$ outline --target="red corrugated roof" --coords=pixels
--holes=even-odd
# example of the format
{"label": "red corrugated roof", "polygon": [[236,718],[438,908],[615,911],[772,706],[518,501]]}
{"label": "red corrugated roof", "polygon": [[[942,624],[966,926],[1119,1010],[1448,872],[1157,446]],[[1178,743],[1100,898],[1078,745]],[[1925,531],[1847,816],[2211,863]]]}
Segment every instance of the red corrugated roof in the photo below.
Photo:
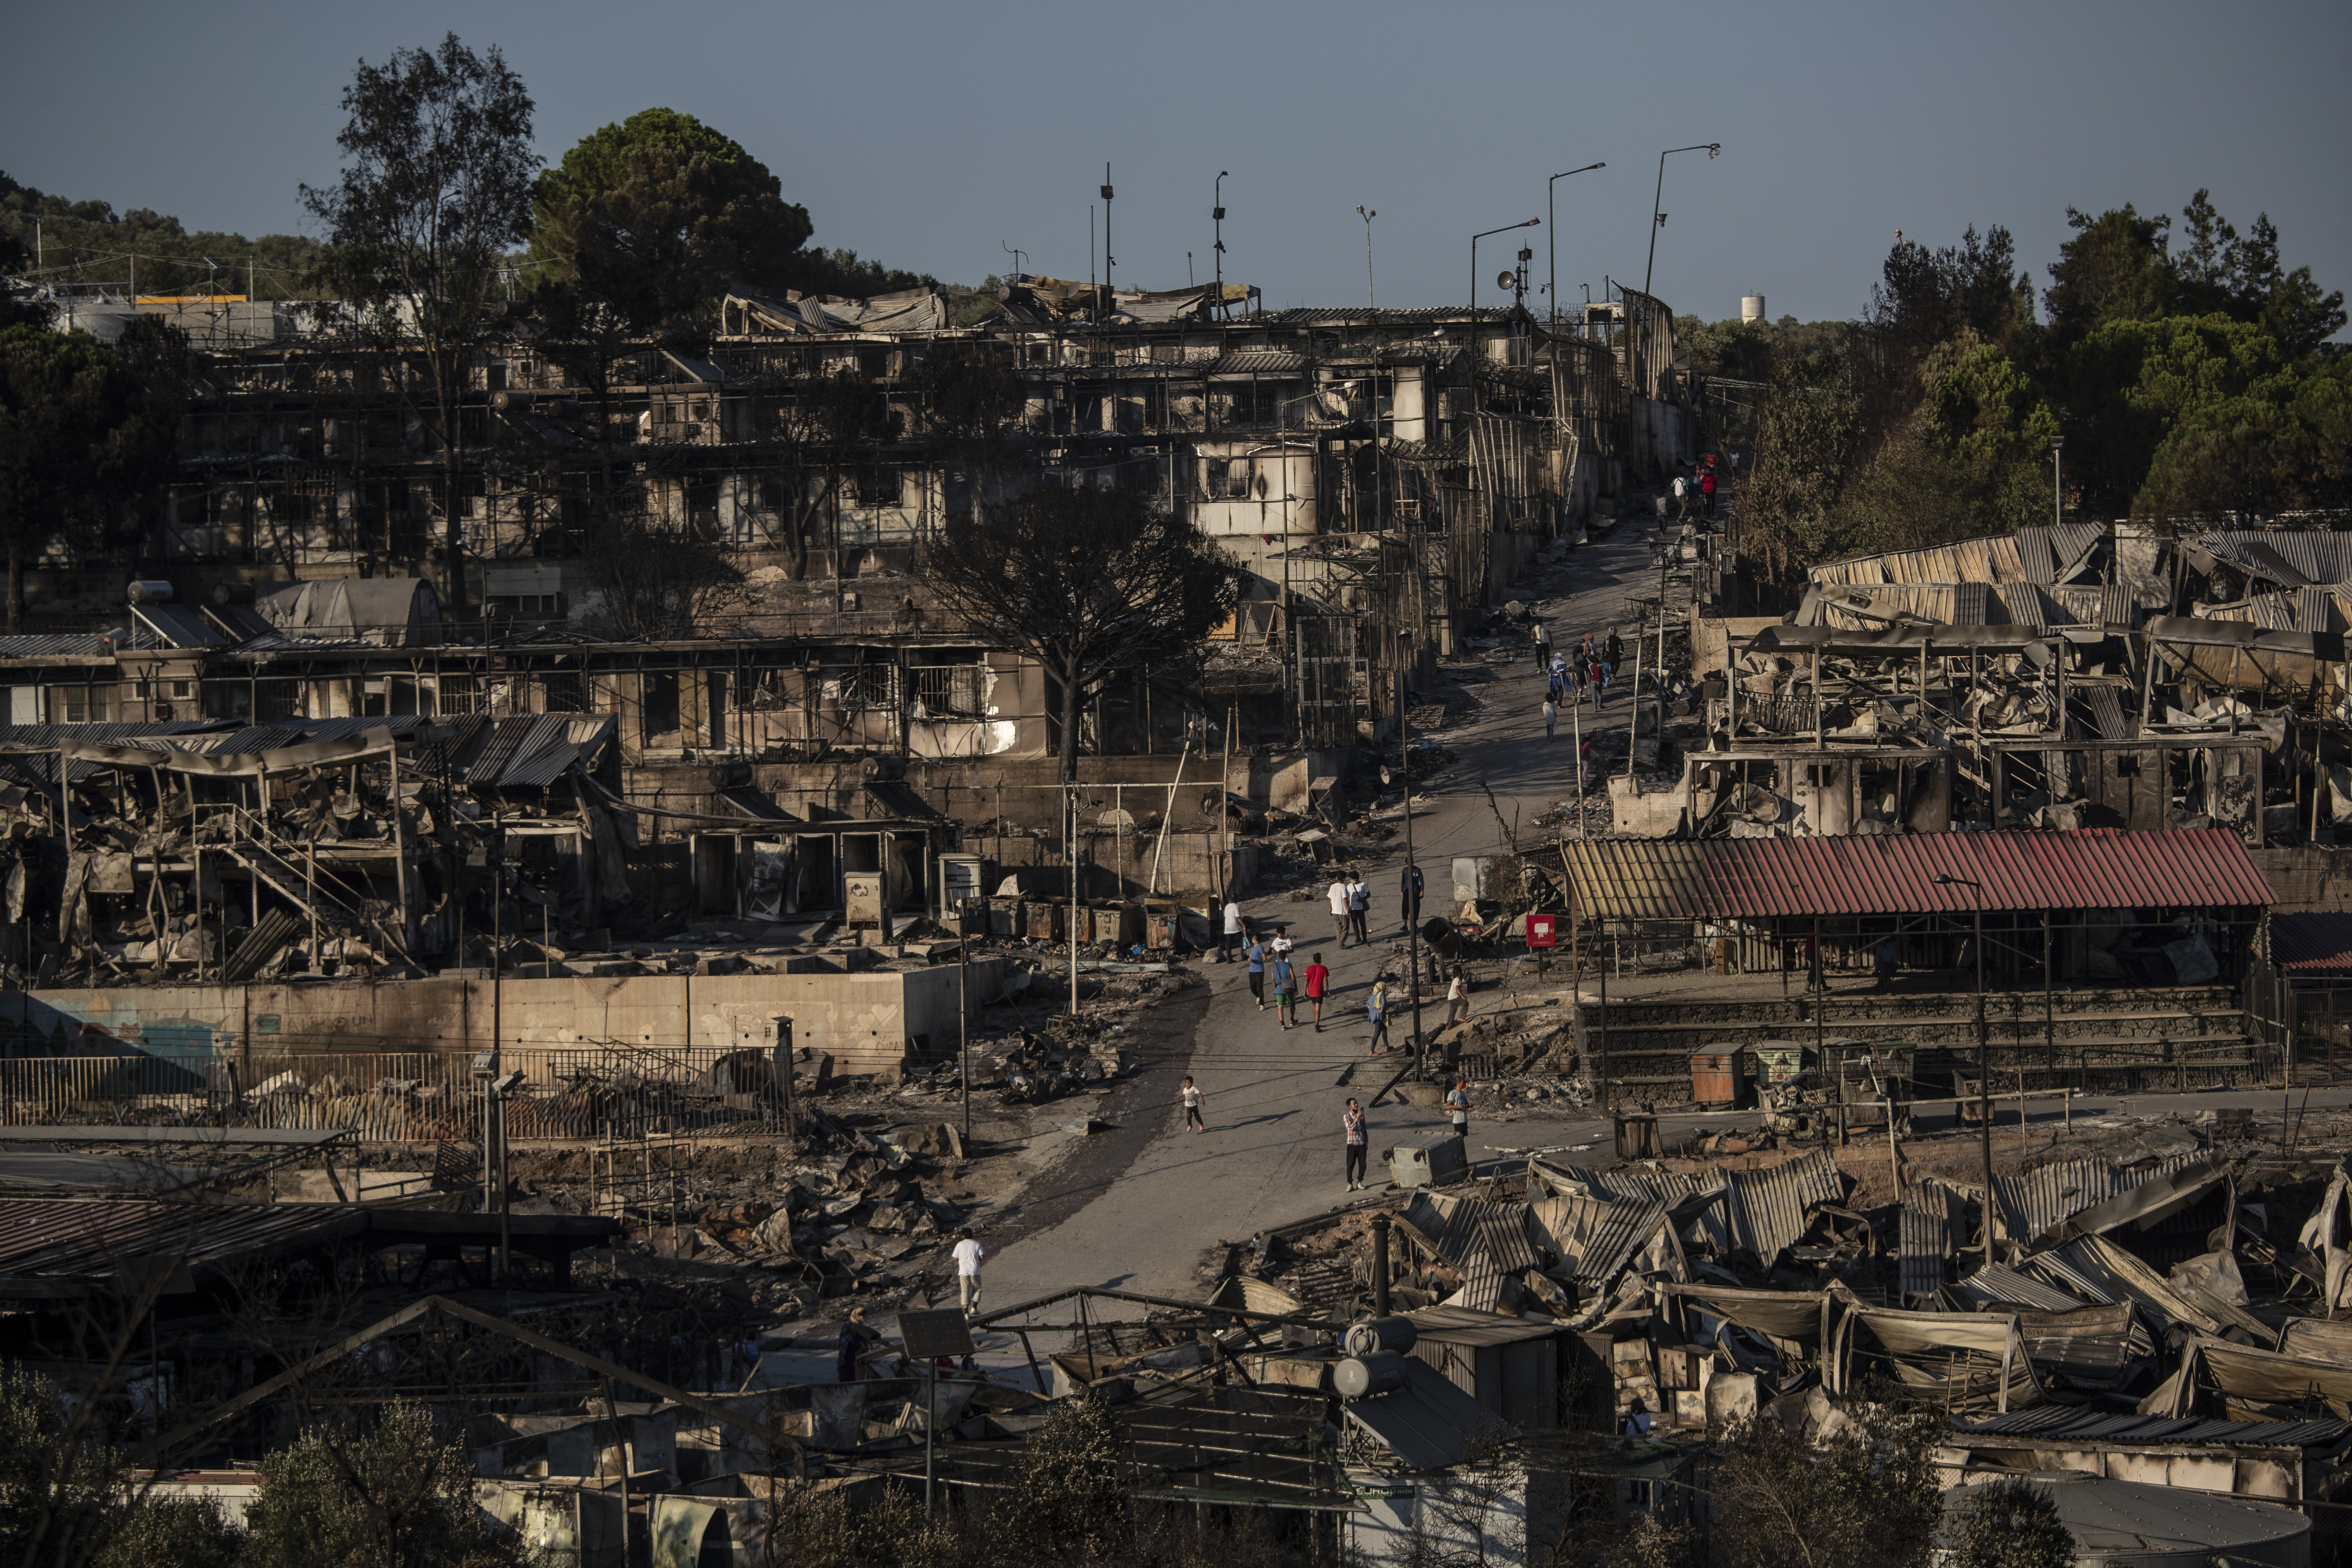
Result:
{"label": "red corrugated roof", "polygon": [[[1981,883],[1981,906],[1988,910],[2268,906],[2273,894],[2238,836],[2225,829],[2142,830],[2091,829],[2069,833],[1992,832],[1704,841],[1602,840],[1563,845],[1580,910],[1589,917],[1639,920],[1970,912],[1979,897],[1966,882]],[[1937,885],[1939,872],[1962,881]]]}
{"label": "red corrugated roof", "polygon": [[2269,921],[2270,943],[2273,961],[2279,968],[2301,971],[2352,971],[2352,913],[2331,911],[2273,913]]}

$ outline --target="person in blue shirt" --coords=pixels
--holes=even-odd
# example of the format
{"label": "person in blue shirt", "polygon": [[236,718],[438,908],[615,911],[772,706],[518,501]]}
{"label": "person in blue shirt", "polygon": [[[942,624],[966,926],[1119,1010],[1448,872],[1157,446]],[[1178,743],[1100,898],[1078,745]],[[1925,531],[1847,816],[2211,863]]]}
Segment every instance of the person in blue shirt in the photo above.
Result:
{"label": "person in blue shirt", "polygon": [[1286,1030],[1290,1026],[1293,1017],[1297,982],[1294,968],[1286,956],[1274,958],[1268,972],[1275,994],[1275,1003],[1281,1027]]}
{"label": "person in blue shirt", "polygon": [[1249,986],[1260,1011],[1265,1010],[1265,1003],[1264,986],[1266,952],[1262,940],[1253,935],[1245,952]]}

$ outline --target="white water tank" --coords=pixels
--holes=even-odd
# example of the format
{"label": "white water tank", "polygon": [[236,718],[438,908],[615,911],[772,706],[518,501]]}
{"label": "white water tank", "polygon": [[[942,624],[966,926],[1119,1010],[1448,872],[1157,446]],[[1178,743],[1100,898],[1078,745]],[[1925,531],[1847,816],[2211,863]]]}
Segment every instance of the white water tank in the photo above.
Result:
{"label": "white water tank", "polygon": [[1766,319],[1766,298],[1760,294],[1748,294],[1741,297],[1741,318],[1743,324],[1759,322]]}

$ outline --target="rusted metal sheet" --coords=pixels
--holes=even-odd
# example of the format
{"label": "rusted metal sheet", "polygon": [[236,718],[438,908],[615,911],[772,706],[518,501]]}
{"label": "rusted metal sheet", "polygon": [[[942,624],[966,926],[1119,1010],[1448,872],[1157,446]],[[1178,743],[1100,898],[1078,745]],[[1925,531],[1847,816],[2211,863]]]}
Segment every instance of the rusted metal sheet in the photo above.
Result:
{"label": "rusted metal sheet", "polygon": [[1404,1214],[1404,1221],[1427,1239],[1446,1261],[1461,1269],[1481,1255],[1492,1257],[1503,1272],[1516,1274],[1538,1265],[1525,1231],[1522,1208],[1491,1204],[1477,1198],[1418,1190]]}
{"label": "rusted metal sheet", "polygon": [[1529,1224],[1540,1243],[1561,1258],[1566,1270],[1588,1291],[1607,1291],[1665,1220],[1666,1205],[1654,1199],[1618,1202],[1589,1198],[1549,1198],[1529,1205]]}
{"label": "rusted metal sheet", "polygon": [[1768,1267],[1781,1251],[1800,1239],[1809,1226],[1811,1211],[1821,1204],[1841,1202],[1845,1191],[1842,1173],[1826,1150],[1815,1150],[1803,1157],[1761,1172],[1738,1171],[1730,1173],[1733,1244],[1747,1247]]}
{"label": "rusted metal sheet", "polygon": [[[2268,906],[2273,895],[2239,837],[2226,828],[2164,830],[2089,829],[2065,834],[1997,832],[1708,841],[1577,840],[1560,846],[1580,914],[1588,919],[1638,921],[1935,913],[1966,917],[1977,907],[1976,881],[1985,910]],[[1960,881],[1937,885],[1938,873]]]}
{"label": "rusted metal sheet", "polygon": [[1920,1183],[1900,1208],[1898,1226],[1898,1268],[1900,1294],[1907,1300],[1934,1296],[1945,1287],[1950,1260],[1965,1238],[1963,1235],[1965,1197],[1947,1184],[1930,1180]]}
{"label": "rusted metal sheet", "polygon": [[2139,1184],[2139,1177],[2124,1177],[2105,1159],[2090,1159],[2053,1163],[2016,1176],[1994,1175],[1992,1185],[2002,1234],[2012,1242],[2030,1242],[2055,1227],[2059,1223]]}

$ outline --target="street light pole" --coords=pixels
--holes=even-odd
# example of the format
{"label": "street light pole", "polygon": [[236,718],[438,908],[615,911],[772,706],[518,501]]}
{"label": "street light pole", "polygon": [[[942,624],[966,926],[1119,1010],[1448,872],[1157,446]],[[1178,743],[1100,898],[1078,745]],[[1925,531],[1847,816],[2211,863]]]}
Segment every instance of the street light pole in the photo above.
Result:
{"label": "street light pole", "polygon": [[1367,273],[1368,310],[1376,310],[1376,301],[1374,297],[1371,220],[1378,216],[1376,210],[1369,210],[1361,204],[1356,209],[1364,221],[1367,256]]}
{"label": "street light pole", "polygon": [[1550,226],[1550,234],[1548,246],[1549,279],[1549,289],[1551,304],[1551,318],[1556,330],[1558,303],[1556,254],[1557,230],[1553,187],[1559,179],[1605,167],[1605,161],[1549,176],[1547,185],[1547,218]]}
{"label": "street light pole", "polygon": [[1964,885],[1972,889],[1972,946],[1974,950],[1974,1008],[1978,1026],[1979,1040],[1980,1144],[1985,1187],[1984,1231],[1987,1241],[1987,1262],[1991,1261],[1990,1241],[1993,1222],[1992,1161],[1990,1114],[1989,1032],[1985,1026],[1984,995],[1984,954],[1982,934],[1982,888],[1980,882],[1937,872],[1931,880],[1937,885]]}
{"label": "street light pole", "polygon": [[1654,216],[1649,247],[1649,259],[1645,268],[1644,295],[1650,295],[1654,259],[1656,232],[1664,224],[1665,216],[1662,211],[1663,174],[1666,157],[1675,152],[1706,150],[1711,160],[1720,154],[1720,142],[1664,150],[1661,154],[1658,178],[1654,199]]}
{"label": "street light pole", "polygon": [[[1475,258],[1475,247],[1479,240],[1498,234],[1531,226],[1540,226],[1543,220],[1535,217],[1519,223],[1505,226],[1494,230],[1481,232],[1473,236],[1471,241],[1473,277],[1469,308],[1475,314],[1477,275],[1477,264]],[[1474,328],[1474,361],[1475,364],[1475,331]]]}
{"label": "street light pole", "polygon": [[1225,248],[1222,242],[1222,222],[1225,210],[1222,205],[1221,186],[1223,178],[1229,177],[1229,171],[1221,171],[1213,187],[1213,222],[1214,232],[1213,252],[1215,269],[1215,305],[1221,319],[1223,312],[1223,297],[1222,291],[1222,260]]}

